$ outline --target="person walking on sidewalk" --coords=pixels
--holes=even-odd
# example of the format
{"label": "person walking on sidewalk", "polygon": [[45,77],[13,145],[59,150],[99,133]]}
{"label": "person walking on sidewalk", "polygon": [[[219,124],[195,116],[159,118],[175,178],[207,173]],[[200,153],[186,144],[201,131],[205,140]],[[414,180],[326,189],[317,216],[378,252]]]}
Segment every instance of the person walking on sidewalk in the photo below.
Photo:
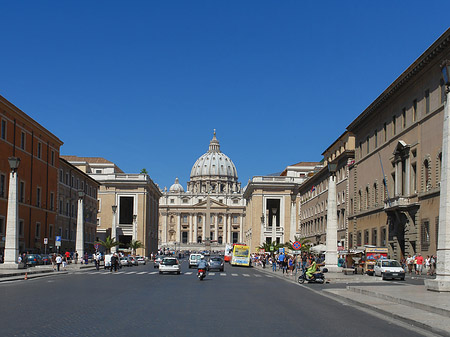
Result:
{"label": "person walking on sidewalk", "polygon": [[419,254],[421,253],[417,254],[416,261],[417,266],[416,269],[416,274],[418,275],[422,275],[423,265],[424,260],[421,254]]}
{"label": "person walking on sidewalk", "polygon": [[407,260],[406,258],[406,262],[408,269],[408,274],[410,274],[411,276],[412,273],[414,261],[414,258],[409,255],[408,256]]}
{"label": "person walking on sidewalk", "polygon": [[276,272],[277,268],[277,263],[275,257],[272,257],[270,260],[272,264],[272,271],[275,272]]}
{"label": "person walking on sidewalk", "polygon": [[61,255],[58,254],[58,256],[56,256],[56,261],[57,269],[58,273],[60,271],[60,267],[62,262],[62,258]]}

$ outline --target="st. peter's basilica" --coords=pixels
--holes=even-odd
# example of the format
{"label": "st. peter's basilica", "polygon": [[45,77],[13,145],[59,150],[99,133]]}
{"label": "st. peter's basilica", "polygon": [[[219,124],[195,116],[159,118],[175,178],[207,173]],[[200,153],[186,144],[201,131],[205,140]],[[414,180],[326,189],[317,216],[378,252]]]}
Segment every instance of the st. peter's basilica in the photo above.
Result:
{"label": "st. peter's basilica", "polygon": [[210,142],[208,151],[196,160],[192,168],[186,191],[176,178],[174,183],[168,190],[165,188],[159,203],[160,208],[159,233],[159,244],[160,248],[199,250],[204,249],[204,244],[207,240],[211,240],[211,250],[223,249],[225,243],[234,243],[243,241],[243,227],[245,204],[235,165],[229,157],[220,151],[220,145],[215,132],[213,138]]}

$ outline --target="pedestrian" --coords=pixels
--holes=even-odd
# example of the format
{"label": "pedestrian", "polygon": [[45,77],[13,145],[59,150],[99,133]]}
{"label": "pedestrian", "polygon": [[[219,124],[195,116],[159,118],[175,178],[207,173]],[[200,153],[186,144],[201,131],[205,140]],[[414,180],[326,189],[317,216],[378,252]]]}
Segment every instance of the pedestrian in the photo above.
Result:
{"label": "pedestrian", "polygon": [[65,271],[66,269],[66,267],[68,259],[66,256],[63,256],[62,261],[62,266]]}
{"label": "pedestrian", "polygon": [[77,264],[78,260],[78,252],[76,251],[75,250],[74,257],[75,264]]}
{"label": "pedestrian", "polygon": [[426,275],[430,275],[430,260],[431,260],[429,255],[428,254],[425,260],[425,263]]}
{"label": "pedestrian", "polygon": [[53,271],[57,270],[56,269],[56,255],[54,252],[51,256],[51,260]]}
{"label": "pedestrian", "polygon": [[56,258],[57,271],[59,272],[60,271],[60,267],[62,262],[62,258],[60,254],[58,254],[58,256]]}
{"label": "pedestrian", "polygon": [[407,257],[406,262],[408,269],[408,274],[412,274],[413,267],[414,263],[414,261],[413,257],[410,256],[412,255],[408,255],[408,259]]}
{"label": "pedestrian", "polygon": [[305,252],[304,252],[301,258],[301,264],[302,272],[305,272],[306,271],[306,267],[308,259],[307,253]]}
{"label": "pedestrian", "polygon": [[111,273],[116,267],[115,266],[117,258],[116,254],[112,254],[111,259],[111,265],[110,269]]}
{"label": "pedestrian", "polygon": [[277,268],[277,265],[275,257],[271,257],[270,262],[271,260],[272,266],[272,271],[275,272],[276,272]]}
{"label": "pedestrian", "polygon": [[423,265],[424,260],[421,254],[419,253],[416,258],[416,274],[418,275],[422,275]]}
{"label": "pedestrian", "polygon": [[84,262],[87,266],[88,262],[88,254],[89,253],[85,252],[84,257]]}
{"label": "pedestrian", "polygon": [[294,262],[294,260],[292,256],[290,256],[288,262],[289,271],[291,276],[293,276]]}
{"label": "pedestrian", "polygon": [[436,258],[433,254],[430,259],[430,276],[433,276],[435,274],[436,266]]}

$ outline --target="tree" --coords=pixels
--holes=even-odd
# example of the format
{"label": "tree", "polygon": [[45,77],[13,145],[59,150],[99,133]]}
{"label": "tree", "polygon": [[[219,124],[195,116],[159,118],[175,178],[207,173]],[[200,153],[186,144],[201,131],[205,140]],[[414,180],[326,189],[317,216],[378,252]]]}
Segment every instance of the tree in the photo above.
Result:
{"label": "tree", "polygon": [[129,245],[129,248],[133,250],[133,254],[136,255],[136,253],[137,249],[141,248],[145,248],[144,247],[143,243],[138,240],[136,240],[132,241]]}
{"label": "tree", "polygon": [[108,236],[105,241],[100,240],[95,242],[101,245],[105,248],[106,252],[106,253],[110,253],[111,249],[112,248],[116,246],[120,245],[120,242],[116,241],[115,238],[113,239],[112,240],[110,236]]}
{"label": "tree", "polygon": [[144,169],[141,169],[140,174],[147,174],[148,176],[148,170],[147,172],[146,168],[142,168]]}
{"label": "tree", "polygon": [[[265,252],[272,253],[278,251],[280,247],[281,248],[285,247],[285,245],[281,243],[273,242],[275,243],[268,243],[266,242],[264,243],[257,248],[262,249],[266,250],[265,251]],[[274,247],[273,251],[270,250],[271,245],[272,246]]]}

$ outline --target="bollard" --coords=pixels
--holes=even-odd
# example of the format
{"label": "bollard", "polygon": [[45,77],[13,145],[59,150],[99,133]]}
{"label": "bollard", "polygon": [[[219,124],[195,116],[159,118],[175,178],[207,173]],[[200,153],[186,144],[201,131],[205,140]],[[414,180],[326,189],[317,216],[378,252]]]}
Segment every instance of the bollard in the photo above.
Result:
{"label": "bollard", "polygon": [[27,271],[25,274],[24,280],[25,280],[29,279],[27,277]]}

